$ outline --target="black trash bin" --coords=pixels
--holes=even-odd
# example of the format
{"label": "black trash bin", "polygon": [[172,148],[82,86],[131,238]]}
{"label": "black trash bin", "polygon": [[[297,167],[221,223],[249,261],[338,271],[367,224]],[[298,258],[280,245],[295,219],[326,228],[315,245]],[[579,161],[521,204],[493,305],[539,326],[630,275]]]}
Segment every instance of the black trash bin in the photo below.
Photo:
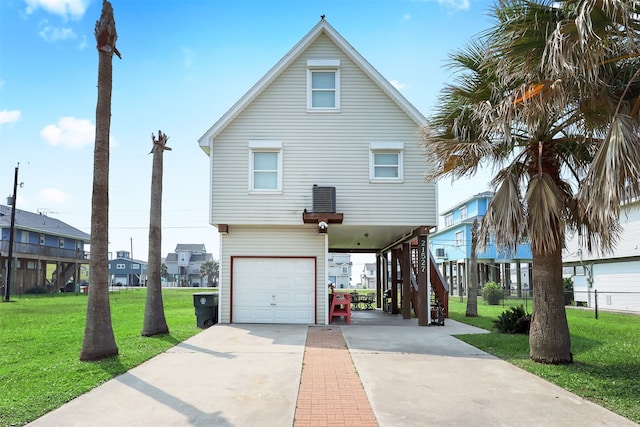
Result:
{"label": "black trash bin", "polygon": [[197,328],[207,328],[218,322],[218,294],[213,292],[203,292],[199,293],[193,294],[195,311],[197,322]]}

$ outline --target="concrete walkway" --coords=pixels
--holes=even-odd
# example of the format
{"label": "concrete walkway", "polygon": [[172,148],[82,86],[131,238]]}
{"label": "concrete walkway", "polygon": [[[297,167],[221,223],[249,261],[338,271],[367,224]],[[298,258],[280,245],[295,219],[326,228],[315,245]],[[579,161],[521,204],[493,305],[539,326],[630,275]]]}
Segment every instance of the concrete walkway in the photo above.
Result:
{"label": "concrete walkway", "polygon": [[[252,426],[268,427],[295,426],[333,426],[364,425],[358,408],[374,412],[374,424],[384,427],[409,426],[637,426],[632,422],[460,341],[450,335],[483,332],[479,329],[448,320],[444,327],[417,327],[417,321],[376,312],[354,312],[351,325],[340,324],[312,327],[296,325],[216,325],[33,422],[30,426]],[[360,386],[366,394],[369,406],[335,399],[338,392],[327,370],[334,372],[338,364],[345,369],[352,385],[352,394],[356,395]],[[307,402],[326,406],[329,401],[337,411],[351,416],[337,415],[331,419],[303,418]],[[326,358],[341,359],[340,363],[326,363]],[[319,373],[324,372],[323,381],[318,380]],[[325,352],[330,347],[337,352]]]}

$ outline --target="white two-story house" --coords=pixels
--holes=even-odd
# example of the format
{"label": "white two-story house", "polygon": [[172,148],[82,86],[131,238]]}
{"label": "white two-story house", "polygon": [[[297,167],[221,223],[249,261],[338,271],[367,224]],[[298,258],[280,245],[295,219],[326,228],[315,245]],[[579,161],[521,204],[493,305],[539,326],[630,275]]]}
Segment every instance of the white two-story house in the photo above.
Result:
{"label": "white two-story house", "polygon": [[211,170],[210,221],[221,233],[219,319],[221,323],[289,323],[328,324],[328,252],[376,252],[381,265],[383,254],[426,233],[437,224],[436,184],[424,182],[424,172],[430,168],[419,145],[419,129],[426,119],[323,18],[227,112],[202,135],[198,143],[209,157]]}
{"label": "white two-story house", "polygon": [[621,206],[620,221],[620,236],[612,252],[604,253],[597,250],[589,251],[576,232],[568,234],[563,252],[563,264],[564,276],[573,278],[573,299],[578,303],[591,307],[597,307],[601,309],[635,312],[640,312],[640,198],[636,197],[627,201]]}

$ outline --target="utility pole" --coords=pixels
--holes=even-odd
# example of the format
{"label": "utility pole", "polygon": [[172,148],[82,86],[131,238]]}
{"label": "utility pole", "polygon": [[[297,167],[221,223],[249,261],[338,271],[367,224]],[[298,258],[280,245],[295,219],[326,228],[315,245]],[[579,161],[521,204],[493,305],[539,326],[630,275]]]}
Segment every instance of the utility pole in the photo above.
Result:
{"label": "utility pole", "polygon": [[7,270],[7,280],[4,295],[3,302],[10,302],[10,291],[12,271],[12,264],[13,252],[15,229],[16,203],[18,179],[19,163],[15,168],[14,186],[13,191],[12,210],[10,228],[10,236],[8,253]]}

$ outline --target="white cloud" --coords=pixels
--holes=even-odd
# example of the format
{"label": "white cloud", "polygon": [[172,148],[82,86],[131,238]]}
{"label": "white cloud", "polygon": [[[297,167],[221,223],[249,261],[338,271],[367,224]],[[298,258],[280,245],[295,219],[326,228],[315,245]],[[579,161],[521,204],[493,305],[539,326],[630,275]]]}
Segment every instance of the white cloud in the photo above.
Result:
{"label": "white cloud", "polygon": [[57,28],[48,24],[45,20],[40,24],[41,30],[39,34],[45,41],[50,42],[56,42],[62,40],[70,40],[75,39],[78,37],[73,30],[69,28]]}
{"label": "white cloud", "polygon": [[438,3],[448,8],[458,10],[465,10],[465,11],[470,9],[470,4],[469,0],[438,0]]}
{"label": "white cloud", "polygon": [[82,36],[79,43],[78,47],[80,50],[84,50],[88,45],[86,36]]}
{"label": "white cloud", "polygon": [[396,88],[397,90],[401,90],[406,88],[410,86],[409,85],[404,83],[402,83],[396,80],[391,80],[390,82],[392,86]]}
{"label": "white cloud", "polygon": [[84,14],[89,4],[90,0],[25,0],[26,4],[27,4],[26,13],[29,14],[40,8],[52,14],[58,15],[66,19],[70,18],[73,19],[80,19]]}
{"label": "white cloud", "polygon": [[83,119],[79,119],[72,117],[62,117],[58,123],[49,125],[42,129],[40,133],[41,137],[49,144],[53,146],[61,146],[72,149],[81,149],[94,142],[95,134],[95,126],[89,120]]}
{"label": "white cloud", "polygon": [[411,14],[407,13],[403,15],[402,19],[403,21],[407,21],[411,20],[412,17]]}
{"label": "white cloud", "polygon": [[7,124],[9,124],[17,122],[21,117],[21,111],[17,110],[10,111],[5,109],[5,110],[0,111],[0,125]]}
{"label": "white cloud", "polygon": [[67,193],[55,188],[45,188],[40,191],[37,195],[38,201],[47,204],[60,205],[66,202],[70,197]]}

